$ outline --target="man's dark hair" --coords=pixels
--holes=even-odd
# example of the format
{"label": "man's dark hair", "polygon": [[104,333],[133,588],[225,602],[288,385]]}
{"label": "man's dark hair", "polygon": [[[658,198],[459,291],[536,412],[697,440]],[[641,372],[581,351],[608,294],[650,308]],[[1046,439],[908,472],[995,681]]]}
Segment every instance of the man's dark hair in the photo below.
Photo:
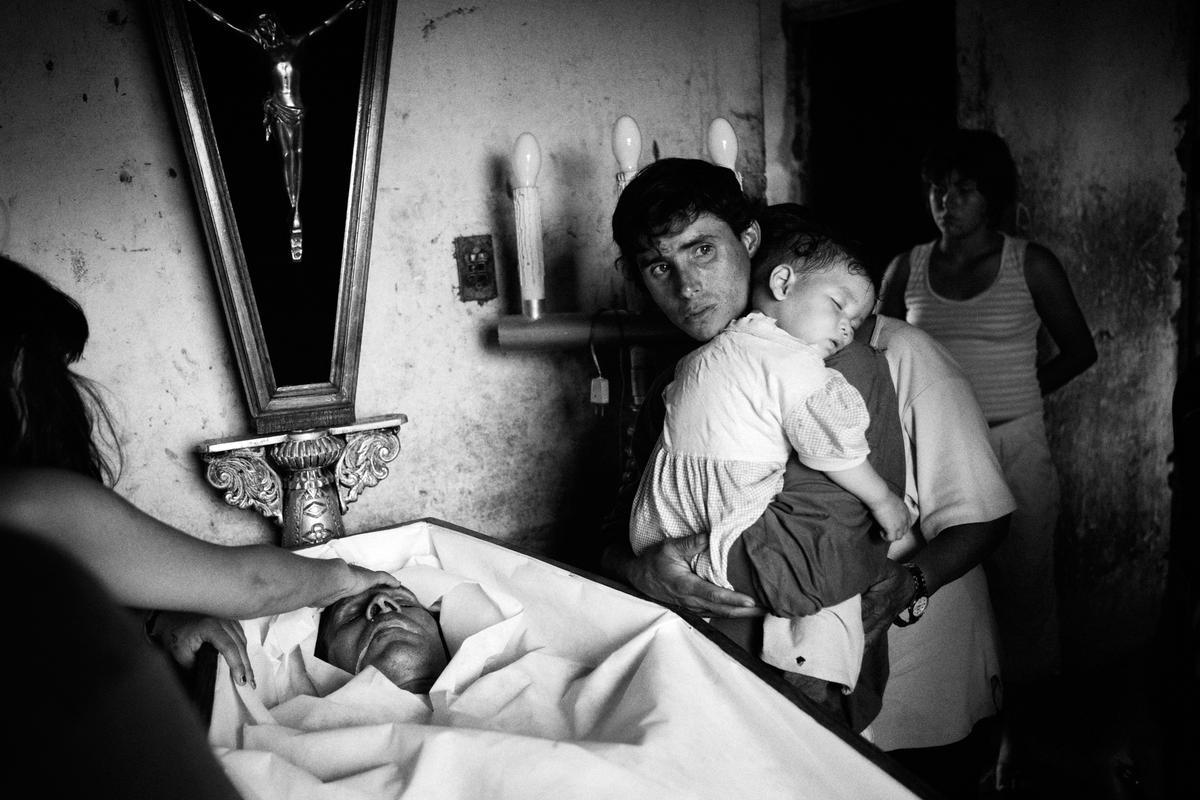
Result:
{"label": "man's dark hair", "polygon": [[636,255],[644,249],[650,238],[677,232],[693,222],[703,213],[709,213],[725,221],[736,235],[741,235],[755,220],[759,204],[746,197],[733,171],[700,159],[667,158],[655,162],[642,169],[629,183],[620,196],[612,218],[613,237],[621,253],[620,263],[626,276],[640,287],[644,285],[636,261]]}
{"label": "man's dark hair", "polygon": [[994,227],[1000,225],[1016,198],[1017,186],[1017,170],[1008,146],[1000,136],[990,131],[969,129],[957,129],[934,140],[922,160],[921,174],[926,186],[942,184],[948,179],[951,172],[957,171],[961,178],[975,181],[979,191],[987,200],[989,221]]}
{"label": "man's dark hair", "polygon": [[757,285],[766,281],[770,269],[779,264],[790,264],[800,276],[826,270],[844,264],[850,273],[864,275],[876,283],[876,277],[868,267],[860,246],[845,236],[806,207],[795,203],[782,203],[769,206],[759,216],[761,236],[758,250],[752,260],[752,282]]}

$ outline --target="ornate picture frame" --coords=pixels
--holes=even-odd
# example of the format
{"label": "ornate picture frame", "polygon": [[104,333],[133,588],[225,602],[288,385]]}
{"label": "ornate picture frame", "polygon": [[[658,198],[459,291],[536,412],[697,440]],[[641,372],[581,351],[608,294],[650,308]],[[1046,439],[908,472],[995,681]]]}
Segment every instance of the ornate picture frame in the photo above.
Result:
{"label": "ornate picture frame", "polygon": [[353,423],[376,184],[395,17],[395,0],[266,0],[251,7],[231,0],[153,0],[150,4],[164,70],[249,411],[258,435]]}

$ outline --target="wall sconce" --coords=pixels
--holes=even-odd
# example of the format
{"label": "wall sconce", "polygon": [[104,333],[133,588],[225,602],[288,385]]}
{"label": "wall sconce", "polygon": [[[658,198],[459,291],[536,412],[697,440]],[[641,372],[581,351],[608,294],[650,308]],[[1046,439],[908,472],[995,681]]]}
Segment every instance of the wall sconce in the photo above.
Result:
{"label": "wall sconce", "polygon": [[540,198],[536,184],[541,162],[540,146],[533,134],[524,131],[516,140],[511,160],[511,168],[514,185],[514,191],[518,260],[518,274],[524,315],[531,320],[538,320],[542,315],[544,296],[544,270]]}
{"label": "wall sconce", "polygon": [[[593,313],[575,312],[543,313],[544,274],[540,204],[536,182],[541,160],[540,148],[535,137],[526,131],[517,138],[511,160],[511,169],[516,220],[518,271],[524,313],[501,317],[497,326],[497,342],[505,350],[564,350],[610,344],[622,345],[681,342],[684,335],[664,318],[640,315],[640,308],[630,308],[631,313]],[[641,149],[641,134],[637,123],[626,114],[616,120],[612,129],[612,150],[620,169],[615,178],[621,192],[637,172]]]}

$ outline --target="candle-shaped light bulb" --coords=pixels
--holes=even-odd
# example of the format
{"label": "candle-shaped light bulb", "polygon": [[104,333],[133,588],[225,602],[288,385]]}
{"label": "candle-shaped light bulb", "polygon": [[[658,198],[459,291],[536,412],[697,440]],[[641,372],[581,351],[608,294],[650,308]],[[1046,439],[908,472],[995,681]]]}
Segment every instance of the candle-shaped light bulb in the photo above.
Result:
{"label": "candle-shaped light bulb", "polygon": [[524,132],[517,138],[512,155],[511,164],[516,223],[518,262],[518,273],[524,314],[532,321],[541,317],[544,296],[544,273],[540,200],[536,183],[541,164],[540,148],[536,139],[530,132]]}
{"label": "candle-shaped light bulb", "polygon": [[708,131],[708,139],[707,143],[710,159],[714,164],[728,168],[734,172],[740,184],[742,180],[741,176],[736,169],[736,161],[738,150],[738,145],[736,135],[731,124],[724,117],[718,117],[711,122]]}
{"label": "candle-shaped light bulb", "polygon": [[614,123],[612,144],[613,152],[619,167],[617,178],[619,190],[623,190],[628,181],[636,174],[641,151],[641,134],[636,122],[629,115],[623,115]]}
{"label": "candle-shaped light bulb", "polygon": [[511,160],[512,174],[515,186],[519,188],[528,188],[535,187],[541,164],[541,156],[539,144],[532,133],[524,132],[516,140]]}

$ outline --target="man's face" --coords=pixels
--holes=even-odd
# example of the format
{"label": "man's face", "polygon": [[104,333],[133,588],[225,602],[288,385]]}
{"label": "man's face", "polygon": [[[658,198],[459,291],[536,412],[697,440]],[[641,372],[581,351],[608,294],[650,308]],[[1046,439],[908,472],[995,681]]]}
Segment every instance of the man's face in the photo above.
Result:
{"label": "man's face", "polygon": [[759,229],[756,222],[738,236],[722,218],[706,212],[679,231],[651,238],[635,260],[649,294],[671,322],[694,340],[708,341],[731,321],[745,312],[749,296],[750,259],[759,243]]}
{"label": "man's face", "polygon": [[438,624],[431,613],[421,605],[411,591],[402,587],[376,587],[337,602],[323,610],[319,636],[327,652],[327,661],[346,671],[357,674],[367,665],[373,666],[399,687],[415,693],[426,693],[447,664],[447,656]]}

